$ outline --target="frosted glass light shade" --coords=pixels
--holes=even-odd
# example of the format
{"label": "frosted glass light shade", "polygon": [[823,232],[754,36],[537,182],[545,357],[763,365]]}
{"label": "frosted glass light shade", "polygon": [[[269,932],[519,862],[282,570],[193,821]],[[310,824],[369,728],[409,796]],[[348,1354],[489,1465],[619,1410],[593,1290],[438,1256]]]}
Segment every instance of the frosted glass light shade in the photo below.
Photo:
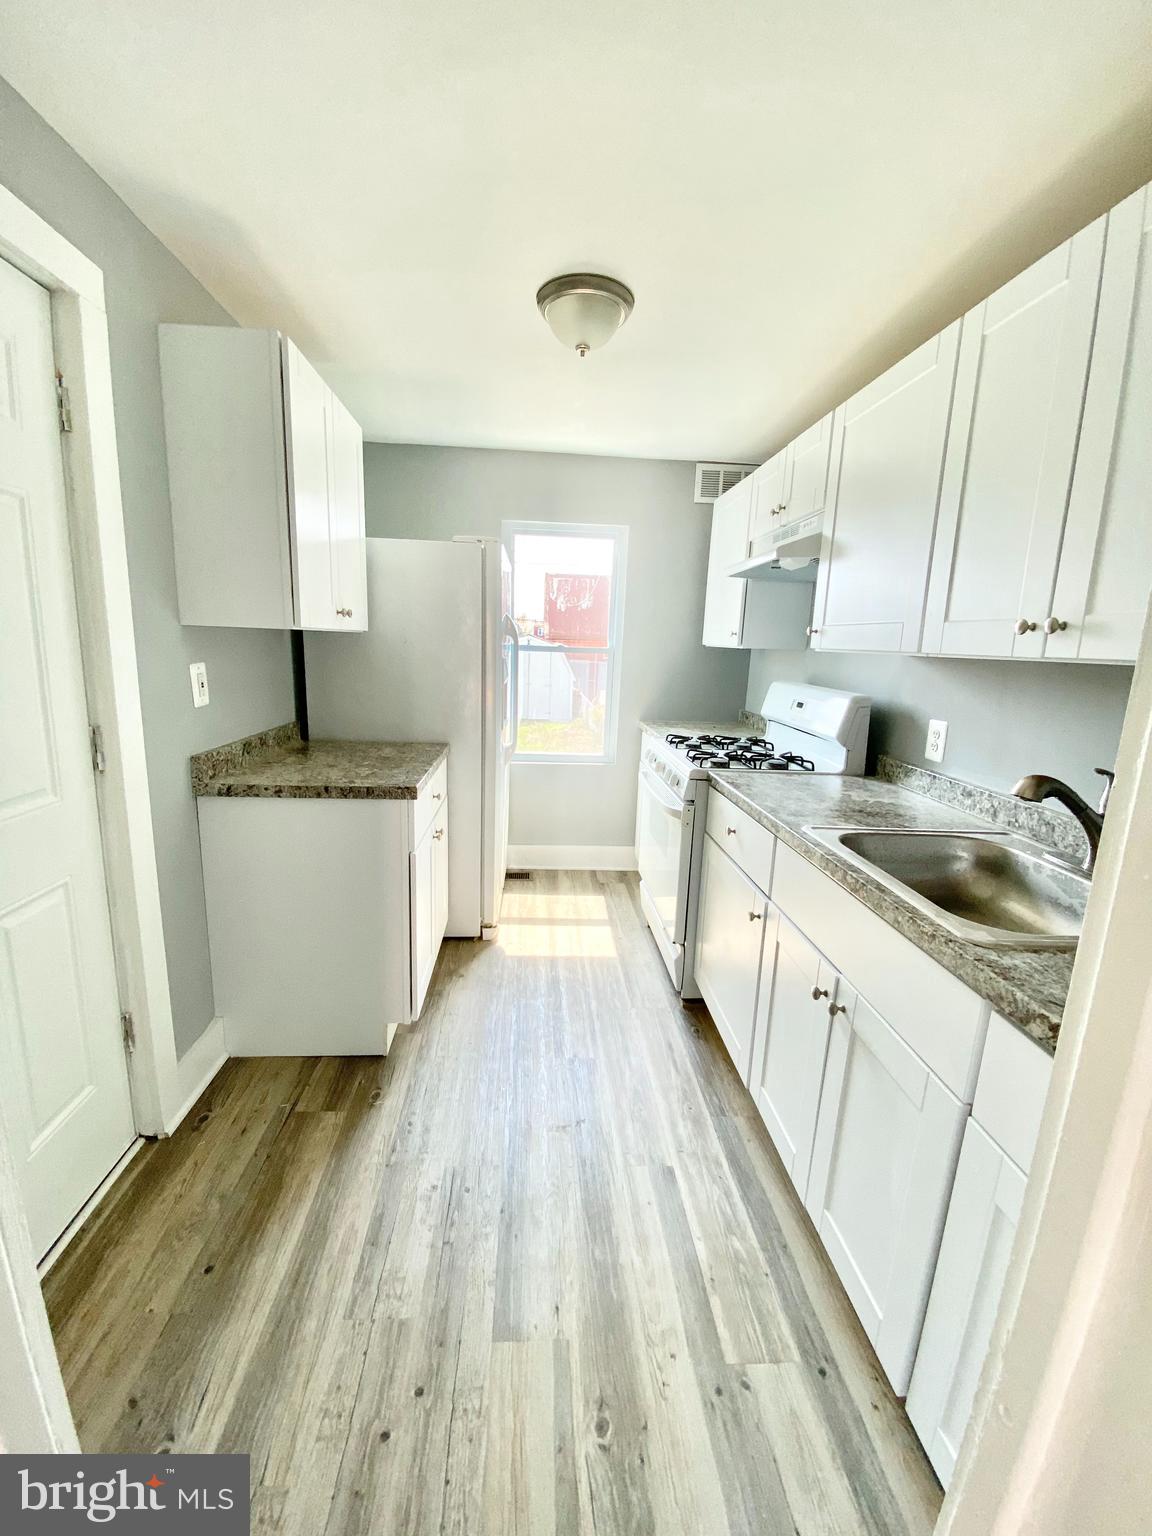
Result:
{"label": "frosted glass light shade", "polygon": [[631,312],[634,302],[632,293],[623,285],[610,278],[591,274],[571,274],[550,280],[538,291],[536,304],[559,343],[583,356],[608,342]]}

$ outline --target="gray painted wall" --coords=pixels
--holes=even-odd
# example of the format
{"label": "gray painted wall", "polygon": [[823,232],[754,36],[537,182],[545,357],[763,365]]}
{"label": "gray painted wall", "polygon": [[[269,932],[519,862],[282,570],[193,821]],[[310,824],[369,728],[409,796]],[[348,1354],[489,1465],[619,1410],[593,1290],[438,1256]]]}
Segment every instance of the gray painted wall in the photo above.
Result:
{"label": "gray painted wall", "polygon": [[[294,718],[289,641],[286,633],[182,628],[178,623],[157,346],[157,322],[231,323],[230,318],[84,161],[4,82],[0,79],[0,180],[104,270],[120,469],[150,787],[166,947],[178,1054],[186,1050],[212,1019],[214,1010],[195,804],[189,788],[188,759],[191,753]],[[207,663],[211,702],[203,710],[193,710],[187,664],[196,659]]]}
{"label": "gray painted wall", "polygon": [[[1025,773],[1044,772],[1063,778],[1094,804],[1103,782],[1092,772],[1096,766],[1113,767],[1132,678],[1132,668],[1032,661],[989,661],[762,651],[751,654],[747,706],[759,712],[768,684],[775,679],[803,681],[870,694],[874,701],[869,760],[882,750],[902,760],[992,788],[1007,790]],[[928,719],[946,719],[949,728],[944,762],[931,765],[923,756]]]}
{"label": "gray painted wall", "polygon": [[694,466],[682,462],[368,443],[365,447],[367,531],[376,536],[446,538],[463,533],[498,537],[504,519],[624,524],[630,528],[617,763],[607,766],[517,765],[513,772],[510,839],[513,844],[632,845],[641,718],[676,716],[730,717],[744,699],[747,656],[706,649],[699,643],[711,509],[693,504]]}

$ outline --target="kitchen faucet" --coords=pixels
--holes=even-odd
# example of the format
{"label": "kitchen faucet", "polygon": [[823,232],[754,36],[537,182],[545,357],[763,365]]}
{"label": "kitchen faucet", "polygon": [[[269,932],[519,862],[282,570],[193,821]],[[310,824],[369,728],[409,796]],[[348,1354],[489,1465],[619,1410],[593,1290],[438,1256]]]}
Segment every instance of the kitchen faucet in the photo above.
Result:
{"label": "kitchen faucet", "polygon": [[1071,787],[1059,779],[1046,775],[1029,775],[1019,781],[1012,792],[1025,801],[1038,803],[1050,798],[1064,805],[1079,822],[1083,829],[1089,845],[1083,866],[1087,873],[1092,874],[1097,855],[1106,812],[1115,777],[1113,770],[1098,767],[1095,772],[1105,778],[1105,782],[1098,808],[1094,809]]}

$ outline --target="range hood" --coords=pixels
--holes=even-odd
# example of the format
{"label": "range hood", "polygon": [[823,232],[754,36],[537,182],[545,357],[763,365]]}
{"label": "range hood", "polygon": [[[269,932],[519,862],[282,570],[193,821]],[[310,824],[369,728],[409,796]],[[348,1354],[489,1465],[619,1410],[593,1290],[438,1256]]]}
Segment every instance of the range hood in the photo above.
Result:
{"label": "range hood", "polygon": [[774,539],[766,538],[754,541],[748,558],[729,567],[727,572],[728,576],[755,579],[777,579],[790,577],[797,580],[815,580],[816,562],[820,556],[822,543],[821,518],[808,520],[816,523],[815,527],[789,534],[789,529],[780,530],[784,536]]}

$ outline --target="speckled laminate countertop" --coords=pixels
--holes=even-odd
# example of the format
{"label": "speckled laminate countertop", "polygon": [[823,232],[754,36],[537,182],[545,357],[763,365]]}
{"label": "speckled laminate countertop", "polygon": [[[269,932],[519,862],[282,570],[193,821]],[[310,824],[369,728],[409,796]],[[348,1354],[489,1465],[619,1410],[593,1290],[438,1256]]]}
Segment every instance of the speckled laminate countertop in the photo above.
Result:
{"label": "speckled laminate countertop", "polygon": [[805,826],[871,826],[895,829],[991,829],[994,824],[878,779],[780,774],[767,778],[757,774],[717,771],[710,775],[711,787],[731,800],[864,903],[1046,1049],[1054,1052],[1071,975],[1074,951],[993,948],[963,941],[804,832]]}
{"label": "speckled laminate countertop", "polygon": [[[804,831],[806,827],[874,827],[896,829],[1005,829],[1004,825],[986,815],[974,815],[940,799],[906,789],[888,779],[712,770],[709,775],[711,788],[725,796],[866,905],[1048,1051],[1054,1052],[1076,952],[1045,949],[1001,949],[965,942]],[[661,736],[677,728],[733,734],[738,728],[702,722],[645,722],[644,728]],[[971,803],[983,810],[1004,798],[972,786]],[[928,781],[939,776],[911,771],[914,782]],[[1018,830],[1037,835],[1039,822]],[[891,771],[900,767],[882,760],[882,768]],[[958,781],[946,781],[955,794]]]}
{"label": "speckled laminate countertop", "polygon": [[229,797],[352,799],[413,799],[448,753],[446,743],[315,741],[304,743],[288,734],[287,738],[263,743],[254,750],[239,742],[192,759],[193,790],[200,797]]}

